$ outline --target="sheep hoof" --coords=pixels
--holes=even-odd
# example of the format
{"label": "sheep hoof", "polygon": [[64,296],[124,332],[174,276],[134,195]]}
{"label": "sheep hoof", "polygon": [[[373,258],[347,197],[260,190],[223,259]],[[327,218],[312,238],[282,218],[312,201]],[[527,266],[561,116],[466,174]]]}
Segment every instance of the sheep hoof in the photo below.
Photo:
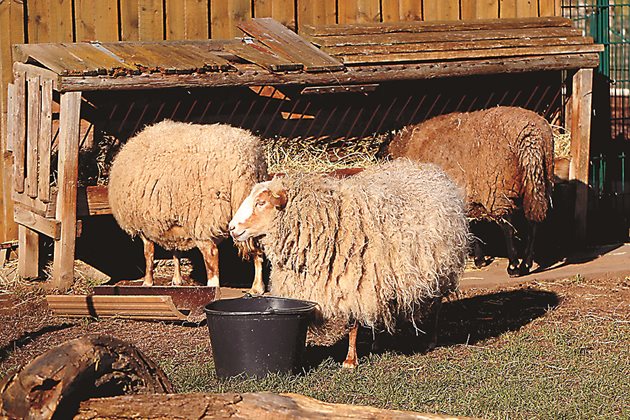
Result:
{"label": "sheep hoof", "polygon": [[251,288],[248,292],[250,295],[255,296],[262,296],[265,292],[266,291],[262,290]]}
{"label": "sheep hoof", "polygon": [[519,275],[524,276],[529,274],[532,267],[526,264],[521,264],[519,268]]}
{"label": "sheep hoof", "polygon": [[520,275],[520,271],[518,267],[516,266],[509,265],[507,269],[507,272],[510,278],[518,277]]}
{"label": "sheep hoof", "polygon": [[357,368],[358,366],[358,362],[356,359],[350,360],[349,361],[348,359],[343,362],[342,367],[344,369],[351,369],[353,370]]}
{"label": "sheep hoof", "polygon": [[153,282],[152,278],[151,280],[144,279],[144,280],[142,284],[143,287],[151,287],[153,286]]}
{"label": "sheep hoof", "polygon": [[489,265],[490,260],[489,260],[484,257],[482,258],[475,258],[474,261],[475,267],[479,269]]}

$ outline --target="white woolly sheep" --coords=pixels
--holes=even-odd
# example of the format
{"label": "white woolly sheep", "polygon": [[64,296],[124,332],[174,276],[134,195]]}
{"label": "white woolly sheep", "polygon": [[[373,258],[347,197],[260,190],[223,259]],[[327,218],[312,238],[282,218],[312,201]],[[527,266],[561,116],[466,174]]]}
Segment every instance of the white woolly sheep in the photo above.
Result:
{"label": "white woolly sheep", "polygon": [[[112,164],[109,181],[109,201],[113,215],[122,229],[132,236],[140,236],[143,242],[146,265],[143,285],[153,286],[154,242],[172,252],[175,265],[172,285],[182,285],[178,252],[198,247],[203,256],[207,272],[207,285],[218,287],[218,243],[228,236],[228,222],[255,183],[267,178],[266,165],[260,140],[248,131],[222,124],[204,125],[164,121],[146,128],[128,141],[119,152]],[[242,256],[254,255],[255,275],[252,292],[258,294],[265,292],[262,277],[262,254],[252,241],[236,244]]]}
{"label": "white woolly sheep", "polygon": [[272,294],[318,302],[324,320],[351,323],[349,351],[343,367],[357,367],[356,346],[357,322],[369,327],[382,327],[390,332],[394,330],[397,319],[416,320],[426,315],[426,308],[457,289],[464,266],[468,243],[468,226],[465,216],[462,192],[436,165],[420,165],[404,159],[376,166],[350,178],[339,179],[323,175],[290,175],[257,184],[238,210],[229,225],[231,235],[237,242],[259,237],[265,253],[272,264],[270,279]]}
{"label": "white woolly sheep", "polygon": [[[458,185],[466,190],[467,213],[471,219],[496,221],[501,227],[505,237],[509,263],[507,270],[510,276],[528,274],[533,264],[535,237],[538,223],[544,221],[550,208],[553,177],[553,135],[549,123],[535,112],[515,107],[496,107],[487,110],[465,113],[453,113],[433,118],[414,126],[407,127],[391,141],[387,151],[391,157],[404,157],[420,161],[439,164]],[[522,208],[528,224],[528,231],[523,260],[520,265],[514,241],[514,224],[511,217],[518,208]],[[486,263],[479,241],[474,241],[475,264],[480,267]]]}

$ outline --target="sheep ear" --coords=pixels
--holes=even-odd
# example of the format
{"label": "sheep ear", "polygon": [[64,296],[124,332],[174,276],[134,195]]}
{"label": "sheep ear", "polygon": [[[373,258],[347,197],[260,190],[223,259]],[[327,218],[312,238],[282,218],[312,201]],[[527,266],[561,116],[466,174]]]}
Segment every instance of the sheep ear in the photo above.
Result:
{"label": "sheep ear", "polygon": [[284,209],[284,206],[285,208],[287,202],[287,198],[286,191],[282,190],[275,192],[270,191],[270,203],[275,207],[280,210]]}

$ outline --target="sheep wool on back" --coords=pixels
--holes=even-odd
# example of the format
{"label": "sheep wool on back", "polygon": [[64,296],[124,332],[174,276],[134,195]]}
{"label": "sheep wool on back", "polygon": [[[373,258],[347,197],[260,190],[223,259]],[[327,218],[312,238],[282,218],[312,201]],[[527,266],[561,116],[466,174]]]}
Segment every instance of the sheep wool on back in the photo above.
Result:
{"label": "sheep wool on back", "polygon": [[392,140],[388,147],[389,154],[393,157],[405,157],[424,162],[431,162],[441,166],[456,183],[466,190],[469,216],[476,219],[499,220],[516,209],[521,198],[526,219],[541,223],[546,217],[550,206],[553,172],[553,135],[549,123],[535,112],[515,107],[496,107],[490,109],[466,113],[453,113],[435,117],[404,130]]}
{"label": "sheep wool on back", "polygon": [[272,180],[270,191],[287,190],[287,204],[284,210],[277,213],[272,230],[260,240],[272,265],[271,278],[271,292],[275,295],[310,300],[319,303],[324,320],[354,319],[368,327],[382,327],[392,332],[399,317],[416,321],[423,312],[423,307],[435,297],[443,297],[456,290],[464,267],[469,237],[462,192],[436,165],[414,163],[404,158],[372,167],[353,177],[341,179],[320,175],[292,175]]}
{"label": "sheep wool on back", "polygon": [[109,183],[109,200],[113,215],[123,230],[133,236],[140,234],[168,250],[186,250],[195,247],[195,240],[208,240],[227,237],[229,220],[250,191],[252,186],[266,177],[266,165],[260,141],[248,131],[222,124],[203,125],[164,121],[146,128],[126,143],[113,161]]}

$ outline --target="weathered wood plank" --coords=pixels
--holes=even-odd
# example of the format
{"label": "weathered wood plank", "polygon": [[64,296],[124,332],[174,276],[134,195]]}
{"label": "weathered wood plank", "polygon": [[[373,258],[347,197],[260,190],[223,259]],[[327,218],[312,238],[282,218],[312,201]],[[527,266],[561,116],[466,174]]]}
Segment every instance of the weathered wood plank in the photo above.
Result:
{"label": "weathered wood plank", "polygon": [[[23,193],[19,193],[15,191],[12,191],[11,198],[13,202],[18,203],[22,205],[32,211],[44,217],[54,217],[54,214],[50,214],[50,203],[48,204],[44,203],[38,199],[34,199]],[[11,220],[13,217],[12,213]]]}
{"label": "weathered wood plank", "polygon": [[170,75],[168,74],[151,74],[151,85],[147,84],[147,78],[142,76],[132,76],[116,78],[106,77],[66,77],[61,79],[60,91],[85,91],[105,89],[114,90],[154,89],[172,87],[208,87],[266,85],[292,85],[337,84],[380,83],[386,81],[412,80],[442,77],[450,77],[502,73],[517,73],[533,71],[547,71],[597,67],[599,62],[599,53],[569,54],[516,57],[507,57],[500,60],[492,59],[481,59],[446,62],[429,62],[408,64],[398,64],[357,67],[348,67],[345,72],[293,73],[265,73],[260,71],[260,67],[255,65],[239,65],[239,72]]}
{"label": "weathered wood plank", "polygon": [[39,234],[35,231],[23,225],[18,225],[18,274],[21,278],[28,279],[34,279],[39,277]]}
{"label": "weathered wood plank", "polygon": [[417,52],[440,51],[475,50],[517,47],[585,45],[593,45],[593,39],[589,37],[583,37],[578,37],[534,38],[504,39],[456,42],[441,42],[413,43],[386,45],[381,44],[373,45],[326,47],[325,51],[334,56],[364,55],[377,54],[393,54]]}
{"label": "weathered wood plank", "polygon": [[25,176],[26,142],[26,107],[27,103],[26,96],[26,79],[25,74],[21,72],[15,73],[14,92],[15,98],[14,103],[15,121],[17,122],[15,130],[15,135],[13,139],[13,155],[14,159],[13,168],[13,172],[14,190],[19,193],[24,192]]}
{"label": "weathered wood plank", "polygon": [[538,0],[500,0],[500,17],[503,18],[529,17],[533,17],[538,16]]}
{"label": "weathered wood plank", "polygon": [[121,41],[134,41],[140,39],[139,32],[139,7],[138,0],[120,0],[120,32]]}
{"label": "weathered wood plank", "polygon": [[586,238],[587,226],[588,192],[588,180],[591,124],[593,77],[593,69],[580,69],[574,75],[572,81],[573,88],[571,98],[572,108],[570,125],[571,145],[570,180],[576,181],[575,225],[576,238],[579,243],[584,243]]}
{"label": "weathered wood plank", "polygon": [[305,70],[310,72],[317,71],[336,71],[343,70],[344,66],[337,60],[331,57],[315,47],[296,34],[272,19],[268,18],[261,18],[259,19],[252,19],[238,25],[239,28],[249,35],[255,38],[277,54],[293,62],[303,63]]}
{"label": "weathered wood plank", "polygon": [[340,24],[353,23],[380,22],[381,20],[380,4],[379,0],[338,0],[338,21]]}
{"label": "weathered wood plank", "polygon": [[[296,27],[295,11],[296,6],[294,0],[254,0],[254,18],[268,17],[272,18],[287,27],[295,31]],[[318,6],[321,2],[317,2]]]}
{"label": "weathered wood plank", "polygon": [[461,0],[461,18],[466,20],[471,19],[489,19],[498,18],[499,14],[499,0]]}
{"label": "weathered wood plank", "polygon": [[16,45],[14,48],[16,54],[16,58],[23,62],[29,62],[23,57],[35,57],[38,62],[58,74],[63,75],[73,74],[80,75],[80,74],[91,75],[98,74],[98,68],[94,68],[90,66],[84,61],[70,53],[67,47],[61,44],[50,43],[48,44],[30,44]]}
{"label": "weathered wood plank", "polygon": [[138,38],[145,41],[160,40],[164,39],[164,35],[163,21],[164,13],[162,0],[137,0],[138,4]]}
{"label": "weathered wood plank", "polygon": [[383,409],[366,406],[328,403],[298,394],[275,394],[267,392],[259,393],[227,394],[167,394],[122,396],[88,400],[82,402],[76,420],[94,420],[118,418],[126,418],[134,416],[145,419],[184,418],[212,419],[231,418],[289,420],[302,419],[307,420],[330,419],[419,420],[451,420],[466,419],[462,417]]}
{"label": "weathered wood plank", "polygon": [[399,44],[427,42],[444,42],[475,41],[497,39],[549,38],[582,36],[581,30],[566,27],[568,28],[550,28],[543,30],[537,28],[523,29],[489,30],[470,30],[443,32],[401,33],[393,33],[347,36],[329,36],[325,37],[309,38],[312,42],[323,47],[334,46],[357,45]]}
{"label": "weathered wood plank", "polygon": [[41,110],[41,95],[40,80],[38,76],[27,75],[27,94],[28,98],[27,107],[27,129],[26,152],[26,192],[29,197],[33,198],[37,197],[38,187],[38,172],[39,152],[38,154],[39,140],[40,114]]}
{"label": "weathered wood plank", "polygon": [[305,25],[335,24],[337,16],[336,0],[322,0],[315,2],[311,0],[297,0],[298,16],[298,31],[302,34]]}
{"label": "weathered wood plank", "polygon": [[155,320],[187,320],[186,316],[176,308],[170,296],[118,296],[96,295],[89,296],[81,295],[48,295],[46,297],[49,307],[55,316],[72,317],[112,317]]}
{"label": "weathered wood plank", "polygon": [[95,2],[91,1],[92,7],[91,13],[93,17],[95,36],[93,40],[104,42],[111,41],[118,41],[118,28],[119,24],[118,19],[118,0],[99,0]]}
{"label": "weathered wood plank", "polygon": [[419,32],[423,33],[430,32],[470,31],[481,30],[504,30],[515,29],[572,27],[571,19],[560,17],[546,17],[544,18],[495,19],[480,19],[472,21],[411,22],[384,22],[380,24],[342,25],[320,25],[316,26],[305,24],[301,31],[311,36],[318,37],[345,35],[361,35],[406,32]]}
{"label": "weathered wood plank", "polygon": [[382,0],[381,2],[383,22],[416,21],[420,21],[423,19],[422,8],[422,3],[414,0]]}
{"label": "weathered wood plank", "polygon": [[58,240],[60,236],[60,223],[54,219],[46,218],[25,208],[18,204],[14,209],[14,218],[15,222],[32,230],[38,232],[56,240]]}
{"label": "weathered wood plank", "polygon": [[73,282],[73,269],[75,246],[78,163],[81,92],[68,92],[61,95],[60,111],[58,183],[59,187],[57,198],[55,218],[61,222],[60,240],[55,241],[53,261],[53,276],[50,286],[62,290],[69,288]]}
{"label": "weathered wood plank", "polygon": [[251,17],[252,13],[250,0],[226,0],[222,1],[211,1],[211,10],[210,14],[211,18],[211,37],[214,39],[228,39],[241,36],[241,34],[237,27],[237,24]]}
{"label": "weathered wood plank", "polygon": [[52,83],[53,89],[57,89],[57,83],[60,76],[50,70],[35,65],[22,63],[20,62],[15,62],[13,65],[13,69],[15,73],[25,73],[27,72],[32,75],[37,75],[43,80],[50,80]]}
{"label": "weathered wood plank", "polygon": [[208,13],[208,0],[185,0],[186,9],[185,13],[186,19],[186,28],[185,39],[209,39],[209,25],[210,25]]}
{"label": "weathered wood plank", "polygon": [[440,0],[423,0],[423,15],[425,21],[448,20],[459,20],[459,3],[457,2]]}
{"label": "weathered wood plank", "polygon": [[477,50],[436,51],[389,54],[361,55],[352,55],[342,57],[344,64],[351,65],[355,65],[373,63],[404,62],[432,61],[480,58],[489,59],[503,57],[515,57],[530,56],[551,55],[573,53],[591,53],[603,51],[603,45],[599,44],[594,44],[590,45],[561,45],[526,47],[516,48],[501,48]]}
{"label": "weathered wood plank", "polygon": [[166,0],[165,3],[166,39],[170,40],[175,39],[186,39],[186,16],[185,18],[186,10],[186,0]]}
{"label": "weathered wood plank", "polygon": [[225,46],[224,50],[261,67],[273,71],[284,71],[299,70],[303,68],[302,64],[293,62],[277,55],[260,43],[256,41],[249,43],[240,42],[230,44]]}
{"label": "weathered wood plank", "polygon": [[73,42],[72,9],[72,0],[56,0],[49,2],[49,10],[50,22],[51,22],[49,42]]}
{"label": "weathered wood plank", "polygon": [[20,122],[17,118],[17,114],[15,110],[15,85],[11,82],[7,87],[7,116],[6,121],[7,127],[6,134],[7,132],[5,143],[3,149],[8,152],[13,152],[13,144],[15,140],[17,127]]}
{"label": "weathered wood plank", "polygon": [[51,21],[49,2],[43,1],[32,1],[28,3],[28,13],[27,17],[28,23],[28,30],[29,42],[36,43],[51,42],[50,30],[57,23]]}
{"label": "weathered wood plank", "polygon": [[[556,15],[555,4],[554,0],[539,0],[539,14],[541,17],[552,16]],[[562,0],[558,0],[558,4],[560,1]]]}
{"label": "weathered wood plank", "polygon": [[50,185],[51,163],[52,127],[53,86],[52,80],[41,79],[41,110],[38,145],[39,155],[38,186],[38,199],[45,203],[50,202]]}

